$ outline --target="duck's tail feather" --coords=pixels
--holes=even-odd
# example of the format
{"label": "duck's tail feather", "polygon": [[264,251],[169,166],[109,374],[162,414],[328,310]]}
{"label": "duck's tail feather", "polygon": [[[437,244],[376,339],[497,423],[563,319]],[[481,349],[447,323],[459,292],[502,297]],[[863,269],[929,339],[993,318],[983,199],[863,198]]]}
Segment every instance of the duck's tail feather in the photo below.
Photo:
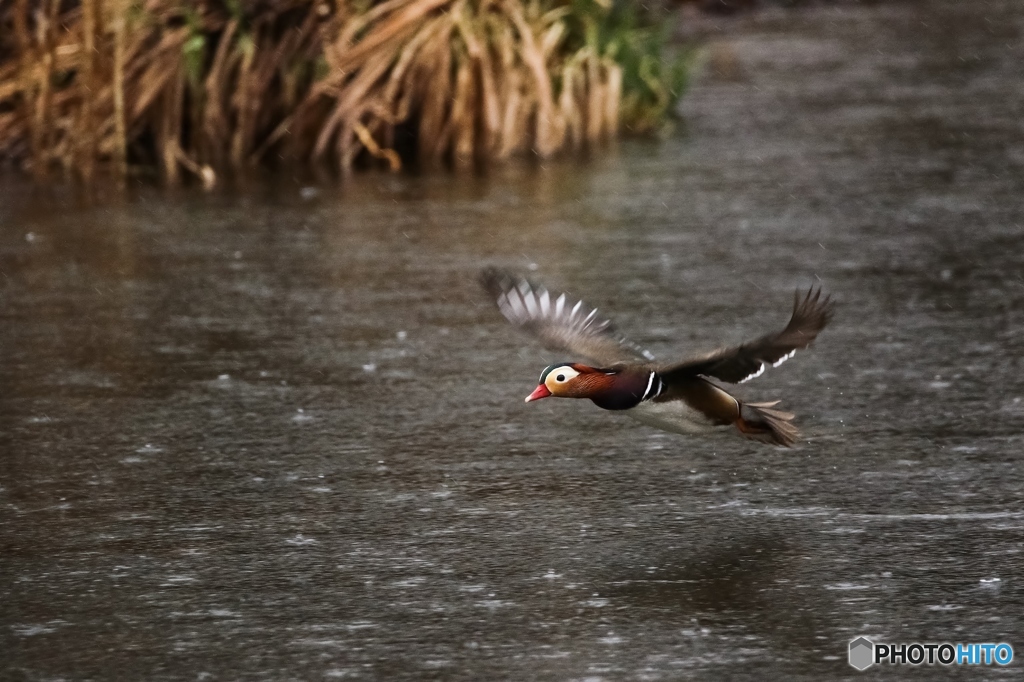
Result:
{"label": "duck's tail feather", "polygon": [[785,447],[791,446],[799,437],[799,431],[791,422],[795,414],[772,408],[780,401],[762,403],[742,403],[740,407],[740,415],[735,424],[737,428],[745,437],[762,442],[774,444]]}

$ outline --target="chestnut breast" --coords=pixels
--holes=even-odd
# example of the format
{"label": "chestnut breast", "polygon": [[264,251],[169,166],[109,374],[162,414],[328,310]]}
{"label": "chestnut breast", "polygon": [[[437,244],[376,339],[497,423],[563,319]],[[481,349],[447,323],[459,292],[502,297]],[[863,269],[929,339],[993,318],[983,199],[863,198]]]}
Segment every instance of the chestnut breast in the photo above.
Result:
{"label": "chestnut breast", "polygon": [[651,384],[651,370],[640,369],[638,370],[625,370],[610,374],[604,374],[588,397],[599,407],[608,410],[627,410],[639,405]]}

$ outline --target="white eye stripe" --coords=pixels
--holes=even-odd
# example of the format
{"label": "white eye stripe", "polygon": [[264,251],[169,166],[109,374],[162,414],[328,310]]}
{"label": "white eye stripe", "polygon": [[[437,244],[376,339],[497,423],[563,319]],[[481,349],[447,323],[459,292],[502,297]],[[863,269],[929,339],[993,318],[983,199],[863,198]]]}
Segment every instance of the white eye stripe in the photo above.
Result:
{"label": "white eye stripe", "polygon": [[[560,384],[565,383],[580,375],[579,373],[571,367],[566,365],[554,368],[547,372],[547,376],[544,382],[546,384],[550,381]],[[544,375],[542,372],[542,378]]]}

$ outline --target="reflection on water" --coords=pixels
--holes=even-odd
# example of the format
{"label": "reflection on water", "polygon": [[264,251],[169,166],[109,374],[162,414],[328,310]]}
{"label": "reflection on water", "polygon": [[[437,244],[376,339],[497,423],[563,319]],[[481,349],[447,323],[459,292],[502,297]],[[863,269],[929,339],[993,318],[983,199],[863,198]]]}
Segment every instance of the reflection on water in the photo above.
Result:
{"label": "reflection on water", "polygon": [[[688,134],[657,145],[630,142],[601,159],[498,171],[485,178],[360,177],[341,191],[306,192],[291,180],[237,195],[143,195],[125,204],[85,209],[8,182],[0,208],[0,425],[0,553],[7,582],[0,619],[4,671],[16,679],[404,678],[493,679],[850,678],[845,644],[860,633],[897,641],[1019,641],[1021,632],[1021,425],[1024,421],[1024,270],[1019,73],[1023,13],[1009,0],[977,10],[937,1],[757,14],[716,45],[743,65],[738,76],[707,76],[686,103]],[[488,263],[523,267],[607,310],[632,338],[664,357],[739,340],[785,321],[792,289],[818,279],[842,301],[837,318],[813,351],[739,389],[747,398],[779,399],[799,414],[809,442],[789,452],[731,439],[698,440],[653,431],[582,404],[522,404],[540,368],[555,359],[510,331],[477,289],[476,273]]]}

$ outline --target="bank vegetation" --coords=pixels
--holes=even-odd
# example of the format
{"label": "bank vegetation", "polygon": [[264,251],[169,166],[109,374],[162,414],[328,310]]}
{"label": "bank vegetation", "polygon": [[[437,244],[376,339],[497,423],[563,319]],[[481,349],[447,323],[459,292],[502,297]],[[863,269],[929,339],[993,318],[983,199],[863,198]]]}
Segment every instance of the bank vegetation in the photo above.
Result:
{"label": "bank vegetation", "polygon": [[597,146],[624,131],[643,133],[658,130],[686,82],[683,60],[665,57],[667,25],[635,4],[608,0],[201,0],[4,0],[0,5],[0,160],[40,176],[71,176],[88,182],[99,176],[153,175],[172,185],[191,178],[212,186],[222,176],[259,166],[318,164],[344,172],[367,165],[467,168],[525,154],[546,157]]}

